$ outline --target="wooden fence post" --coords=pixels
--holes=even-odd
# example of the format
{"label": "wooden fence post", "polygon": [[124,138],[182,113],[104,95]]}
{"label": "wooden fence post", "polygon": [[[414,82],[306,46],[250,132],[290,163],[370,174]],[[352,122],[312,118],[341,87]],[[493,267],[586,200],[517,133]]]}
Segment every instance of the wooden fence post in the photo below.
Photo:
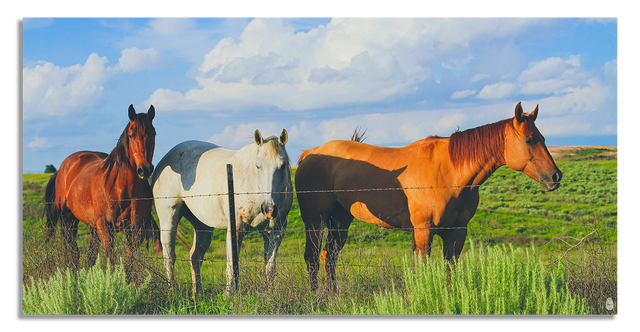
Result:
{"label": "wooden fence post", "polygon": [[237,242],[236,226],[235,207],[234,193],[233,176],[233,169],[231,164],[227,164],[228,185],[229,207],[230,223],[229,225],[231,234],[232,258],[232,266],[234,279],[235,289],[238,290],[239,286],[239,264]]}

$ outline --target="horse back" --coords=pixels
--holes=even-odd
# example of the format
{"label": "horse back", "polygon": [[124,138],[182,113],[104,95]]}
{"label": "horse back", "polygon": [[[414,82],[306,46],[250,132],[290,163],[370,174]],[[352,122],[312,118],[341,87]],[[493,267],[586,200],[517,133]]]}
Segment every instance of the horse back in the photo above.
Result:
{"label": "horse back", "polygon": [[107,155],[107,154],[99,152],[83,151],[79,151],[71,155],[64,160],[57,172],[56,181],[56,195],[63,200],[73,191],[77,191],[82,195],[87,195],[86,191],[90,189],[90,183],[95,172]]}
{"label": "horse back", "polygon": [[[341,205],[355,217],[366,222],[389,228],[406,228],[411,227],[407,193],[405,193],[400,177],[407,172],[409,159],[401,157],[401,149],[387,148],[381,148],[370,145],[349,141],[332,141],[320,147],[305,155],[296,172],[296,188],[301,205],[317,205],[313,207],[321,213],[333,210],[333,205],[326,202],[329,196],[334,197],[333,200]],[[305,199],[302,195],[308,195]]]}

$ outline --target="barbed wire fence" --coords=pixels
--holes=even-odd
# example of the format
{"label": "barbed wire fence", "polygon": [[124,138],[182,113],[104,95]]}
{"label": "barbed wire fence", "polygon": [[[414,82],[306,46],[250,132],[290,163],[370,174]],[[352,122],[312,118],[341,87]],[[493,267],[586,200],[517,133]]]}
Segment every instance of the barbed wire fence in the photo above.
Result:
{"label": "barbed wire fence", "polygon": [[[401,257],[412,253],[411,243],[406,234],[415,228],[386,229],[381,227],[370,227],[356,218],[349,229],[348,241],[339,257],[336,269],[337,278],[342,288],[364,288],[371,291],[382,287],[380,283],[390,280],[401,282]],[[564,223],[541,225],[474,225],[474,218],[468,226],[436,227],[440,229],[467,229],[467,241],[492,244],[494,236],[491,231],[500,230],[529,230],[538,231],[557,228],[583,229],[584,237],[555,237],[542,242],[542,246],[560,242],[570,249],[557,251],[563,253],[560,257],[566,261],[570,251],[597,236],[600,230],[617,230],[617,223],[598,220],[585,223],[579,215]],[[288,284],[308,288],[308,277],[304,255],[306,237],[305,230],[289,221],[289,225],[285,232],[283,244],[277,254],[278,278],[285,281],[279,284],[286,289]],[[241,289],[269,289],[264,270],[264,259],[260,236],[255,232],[245,236],[242,247],[237,250],[238,271]],[[226,284],[226,230],[206,230],[217,233],[202,261],[202,283],[205,288],[214,291],[222,290]],[[194,232],[204,232],[190,228],[182,220],[177,230],[176,253],[176,281],[190,289],[191,275],[189,251]],[[404,190],[431,190],[453,188],[537,186],[537,183],[521,183],[491,184],[456,186],[437,186],[323,190],[284,192],[299,195],[310,193],[377,192]],[[144,278],[148,270],[156,278],[168,284],[164,268],[164,258],[160,255],[142,252],[137,256],[139,278]],[[229,196],[229,192],[174,197],[136,198],[126,199],[122,201],[186,198],[203,198],[215,196]],[[584,180],[562,181],[563,184],[572,183],[598,183],[617,182],[617,178],[603,180]],[[432,258],[441,259],[441,244],[434,238],[432,249]],[[261,195],[268,192],[231,192],[231,198],[243,195]],[[123,237],[119,237],[117,244],[117,253],[122,255],[124,244]],[[50,256],[43,256],[41,262],[34,265],[45,265]],[[81,261],[86,253],[86,247],[80,246]],[[23,253],[31,243],[37,244],[37,239],[28,244],[23,241]],[[87,200],[64,202],[68,204],[92,202]],[[326,229],[323,233],[325,239],[330,230]],[[322,262],[319,275],[323,277]],[[22,237],[33,236],[24,233]]]}

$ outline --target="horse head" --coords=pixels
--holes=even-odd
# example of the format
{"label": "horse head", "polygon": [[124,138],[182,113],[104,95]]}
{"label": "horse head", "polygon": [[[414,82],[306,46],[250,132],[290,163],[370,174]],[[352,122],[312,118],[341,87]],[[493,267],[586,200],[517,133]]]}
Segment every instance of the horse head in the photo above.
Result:
{"label": "horse head", "polygon": [[516,106],[512,126],[505,126],[505,147],[504,156],[506,164],[513,169],[522,172],[534,180],[540,183],[544,191],[553,191],[559,187],[562,176],[562,172],[558,169],[545,144],[545,139],[534,124],[538,114],[538,106],[529,114],[524,113],[520,101]]}
{"label": "horse head", "polygon": [[254,141],[257,146],[257,151],[255,165],[256,179],[261,192],[261,211],[264,218],[256,218],[252,224],[253,227],[257,226],[265,220],[270,220],[269,226],[273,227],[280,211],[279,207],[285,206],[285,202],[287,198],[286,192],[291,190],[291,180],[290,161],[285,146],[288,140],[288,136],[287,131],[283,129],[279,137],[272,135],[264,140],[258,129],[254,133]]}
{"label": "horse head", "polygon": [[147,113],[141,113],[137,114],[133,106],[134,105],[130,105],[128,111],[130,121],[127,129],[128,149],[129,147],[128,155],[134,169],[136,169],[137,174],[141,179],[146,180],[152,174],[154,167],[152,162],[155,145],[155,140],[156,132],[152,122],[155,115],[155,110],[152,104]]}

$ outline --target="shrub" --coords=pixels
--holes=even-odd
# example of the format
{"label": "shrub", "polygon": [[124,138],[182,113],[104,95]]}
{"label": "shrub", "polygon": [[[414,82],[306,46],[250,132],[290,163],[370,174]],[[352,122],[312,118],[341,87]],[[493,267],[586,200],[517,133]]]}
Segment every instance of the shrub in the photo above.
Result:
{"label": "shrub", "polygon": [[437,315],[446,314],[485,315],[489,314],[562,315],[589,314],[590,309],[581,298],[570,293],[565,267],[550,266],[547,270],[541,258],[536,256],[534,247],[530,250],[515,249],[510,245],[508,250],[504,245],[491,248],[485,247],[476,248],[472,245],[464,258],[458,261],[451,273],[450,282],[447,273],[448,263],[444,261],[434,261],[422,262],[419,258],[414,265],[413,260],[406,257],[403,261],[404,288],[393,285],[391,291],[375,294],[373,305],[366,307],[357,307],[354,303],[354,312],[361,314],[388,314],[401,315],[412,314]]}
{"label": "shrub", "polygon": [[48,280],[36,282],[32,276],[30,280],[30,287],[23,286],[23,315],[71,315],[80,314],[99,315],[132,314],[140,304],[142,296],[146,291],[150,278],[148,274],[144,283],[138,288],[127,284],[123,263],[113,268],[108,263],[106,269],[101,268],[101,258],[98,258],[95,265],[88,270],[82,269],[75,273],[68,268],[64,274],[59,268],[55,275]]}

